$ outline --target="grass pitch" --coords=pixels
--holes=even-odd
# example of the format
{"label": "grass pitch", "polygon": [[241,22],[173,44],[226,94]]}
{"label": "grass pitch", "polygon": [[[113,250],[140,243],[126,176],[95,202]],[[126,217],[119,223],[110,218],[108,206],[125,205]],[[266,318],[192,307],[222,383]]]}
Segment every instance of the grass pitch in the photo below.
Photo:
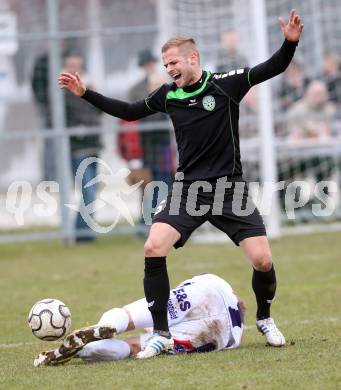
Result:
{"label": "grass pitch", "polygon": [[271,311],[287,340],[287,347],[277,349],[266,347],[263,338],[254,327],[255,301],[251,287],[251,270],[240,250],[231,245],[198,245],[188,244],[185,248],[172,252],[168,258],[169,273],[172,287],[184,279],[203,272],[212,272],[227,279],[247,305],[246,328],[241,349],[186,356],[165,356],[145,361],[128,360],[109,363],[87,364],[75,359],[65,366],[33,368],[33,358],[39,351],[52,348],[56,343],[41,342],[33,337],[26,323],[28,312],[33,303],[43,298],[50,297],[61,299],[70,307],[73,317],[73,328],[95,323],[104,311],[115,306],[120,306],[143,296],[142,282],[143,274],[143,242],[133,237],[119,237],[102,239],[94,244],[65,248],[57,242],[5,245],[0,246],[1,293],[0,300],[0,389],[139,389],[185,389],[341,389],[341,244],[340,233],[290,237],[271,243],[277,272],[278,287],[276,300]]}

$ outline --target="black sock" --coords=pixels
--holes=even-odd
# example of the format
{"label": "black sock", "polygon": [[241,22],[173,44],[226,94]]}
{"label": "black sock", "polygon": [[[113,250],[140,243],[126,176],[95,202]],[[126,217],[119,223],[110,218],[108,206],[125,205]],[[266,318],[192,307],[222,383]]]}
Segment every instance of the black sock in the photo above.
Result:
{"label": "black sock", "polygon": [[275,295],[276,289],[276,278],[275,271],[273,265],[269,272],[263,272],[253,269],[252,285],[254,292],[256,296],[257,306],[257,320],[264,319],[270,317],[270,307]]}
{"label": "black sock", "polygon": [[145,296],[148,303],[148,307],[152,315],[154,327],[154,331],[158,331],[165,336],[169,335],[169,331],[167,315],[167,307],[170,291],[170,287],[167,270],[166,257],[145,257],[145,269],[144,286]]}

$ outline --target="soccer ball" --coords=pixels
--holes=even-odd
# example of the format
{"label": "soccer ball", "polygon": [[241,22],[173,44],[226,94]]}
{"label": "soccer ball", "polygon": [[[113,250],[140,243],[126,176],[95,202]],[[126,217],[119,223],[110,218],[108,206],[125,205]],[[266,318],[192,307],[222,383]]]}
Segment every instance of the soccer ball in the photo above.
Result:
{"label": "soccer ball", "polygon": [[28,318],[28,324],[32,331],[33,335],[42,340],[51,341],[59,339],[67,333],[71,325],[71,314],[69,309],[62,301],[55,299],[43,299],[34,304],[29,313]]}

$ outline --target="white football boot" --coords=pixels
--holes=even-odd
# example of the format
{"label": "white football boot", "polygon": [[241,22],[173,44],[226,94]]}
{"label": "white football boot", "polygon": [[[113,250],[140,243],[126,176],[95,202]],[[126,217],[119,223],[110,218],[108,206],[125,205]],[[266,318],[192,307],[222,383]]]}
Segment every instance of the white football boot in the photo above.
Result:
{"label": "white football boot", "polygon": [[285,345],[285,339],[283,335],[276,326],[273,319],[270,316],[269,318],[257,321],[256,324],[258,331],[264,335],[267,341],[268,345],[276,347],[280,347]]}
{"label": "white football boot", "polygon": [[173,338],[169,338],[162,336],[157,333],[154,333],[149,340],[144,350],[139,352],[136,356],[137,359],[146,359],[154,357],[159,355],[163,353],[168,354],[174,354],[174,342]]}

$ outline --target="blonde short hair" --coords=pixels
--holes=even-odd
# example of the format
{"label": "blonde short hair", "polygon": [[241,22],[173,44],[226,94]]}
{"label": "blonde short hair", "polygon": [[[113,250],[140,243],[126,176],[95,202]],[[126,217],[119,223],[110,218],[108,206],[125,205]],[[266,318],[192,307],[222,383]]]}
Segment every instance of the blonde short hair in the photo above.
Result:
{"label": "blonde short hair", "polygon": [[188,45],[191,49],[197,50],[195,41],[192,37],[188,36],[177,36],[170,38],[162,47],[161,51],[163,53],[173,47],[179,47],[184,45]]}

